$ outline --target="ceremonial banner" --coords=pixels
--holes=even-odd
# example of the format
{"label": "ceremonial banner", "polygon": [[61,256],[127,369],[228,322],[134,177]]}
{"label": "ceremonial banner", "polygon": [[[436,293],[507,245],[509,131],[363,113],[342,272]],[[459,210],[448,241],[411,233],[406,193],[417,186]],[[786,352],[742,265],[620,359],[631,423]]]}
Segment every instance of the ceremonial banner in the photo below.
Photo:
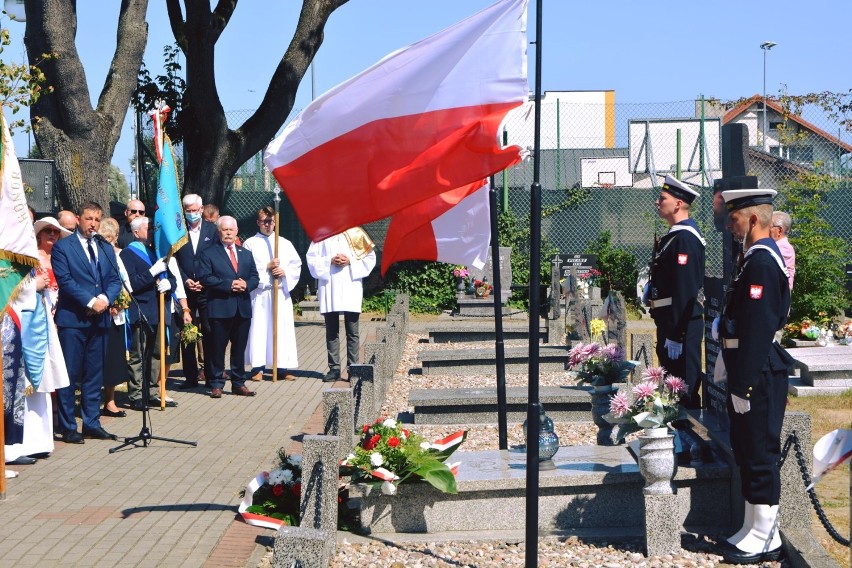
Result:
{"label": "ceremonial banner", "polygon": [[156,202],[157,208],[154,217],[154,246],[157,257],[161,258],[168,255],[172,255],[188,241],[188,235],[184,219],[178,184],[178,178],[175,158],[169,137],[165,135],[162,152],[162,160],[160,164]]}
{"label": "ceremonial banner", "polygon": [[425,199],[474,183],[521,160],[519,147],[502,148],[499,141],[500,125],[508,111],[522,104],[528,97],[526,70],[526,36],[527,0],[503,0],[433,36],[389,55],[369,69],[318,97],[295,118],[266,149],[264,161],[288,197],[311,240],[318,241],[352,227],[380,219]]}
{"label": "ceremonial banner", "polygon": [[0,186],[0,234],[0,306],[3,312],[17,294],[22,281],[34,267],[38,267],[40,263],[32,221],[29,214],[22,178],[12,139],[5,117],[0,114],[2,122],[2,148],[0,148],[0,176],[3,182]]}
{"label": "ceremonial banner", "polygon": [[392,217],[385,240],[381,269],[383,276],[392,263],[404,260],[429,260],[471,266],[480,269],[484,266],[490,242],[489,190],[482,180],[475,183],[428,199],[397,212]]}

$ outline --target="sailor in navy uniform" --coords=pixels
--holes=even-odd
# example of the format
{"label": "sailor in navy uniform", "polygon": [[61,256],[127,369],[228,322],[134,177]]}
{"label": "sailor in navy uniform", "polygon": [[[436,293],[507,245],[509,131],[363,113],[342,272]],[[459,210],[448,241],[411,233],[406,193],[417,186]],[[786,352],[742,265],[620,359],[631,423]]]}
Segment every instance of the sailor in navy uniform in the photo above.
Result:
{"label": "sailor in navy uniform", "polygon": [[741,489],[745,502],[744,527],[728,539],[723,552],[726,562],[744,564],[778,560],[782,545],[777,526],[778,510],[781,488],[779,459],[781,448],[780,437],[787,397],[788,383],[787,370],[794,360],[775,340],[775,333],[785,325],[790,305],[790,293],[785,265],[780,252],[769,233],[773,209],[772,200],[777,191],[770,189],[741,189],[722,192],[728,211],[728,226],[735,239],[743,242],[744,253],[741,264],[727,294],[722,316],[713,329],[721,339],[723,360],[727,371],[728,405],[732,450],[741,474]]}
{"label": "sailor in navy uniform", "polygon": [[655,245],[655,252],[652,262],[650,280],[644,300],[651,308],[650,312],[657,328],[656,352],[661,365],[670,373],[685,380],[690,390],[682,397],[681,403],[685,408],[700,409],[701,345],[703,337],[703,283],[705,275],[705,241],[696,223],[689,217],[690,205],[700,194],[672,176],[666,176],[656,203],[658,215],[669,224],[670,229]]}

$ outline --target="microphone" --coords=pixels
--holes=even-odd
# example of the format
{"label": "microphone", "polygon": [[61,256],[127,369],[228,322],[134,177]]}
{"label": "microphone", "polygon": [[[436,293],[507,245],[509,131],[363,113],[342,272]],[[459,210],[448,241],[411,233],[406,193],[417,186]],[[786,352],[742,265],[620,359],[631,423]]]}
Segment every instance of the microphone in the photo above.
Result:
{"label": "microphone", "polygon": [[102,235],[101,235],[96,232],[93,232],[91,237],[101,242],[109,243],[108,242]]}

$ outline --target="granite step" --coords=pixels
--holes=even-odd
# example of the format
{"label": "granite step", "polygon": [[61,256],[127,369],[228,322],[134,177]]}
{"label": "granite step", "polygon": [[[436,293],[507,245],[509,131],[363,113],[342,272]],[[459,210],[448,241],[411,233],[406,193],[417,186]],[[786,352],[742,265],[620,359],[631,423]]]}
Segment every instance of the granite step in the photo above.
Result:
{"label": "granite step", "polygon": [[[416,389],[409,392],[409,404],[414,407],[414,424],[480,424],[497,422],[497,392],[495,388],[426,389]],[[553,386],[540,388],[539,400],[544,406],[546,413],[552,420],[560,422],[589,422],[591,418],[591,387],[575,386]],[[506,391],[507,421],[511,423],[520,423],[526,420],[527,414],[528,387],[508,387]]]}
{"label": "granite step", "polygon": [[795,348],[787,351],[795,360],[794,367],[799,370],[801,380],[804,385],[841,388],[852,388],[852,346],[836,346]]}
{"label": "granite step", "polygon": [[[465,322],[454,325],[445,325],[430,327],[428,332],[430,343],[458,343],[488,341],[492,342],[496,341],[496,334],[495,325],[493,321],[487,322]],[[529,340],[529,323],[516,323],[503,323],[503,335],[504,341],[517,340]],[[545,329],[540,329],[540,341],[545,341],[547,333]]]}
{"label": "granite step", "polygon": [[[454,495],[442,494],[426,483],[402,484],[394,496],[383,495],[378,487],[357,484],[350,487],[351,502],[359,509],[362,530],[369,533],[439,533],[445,531],[513,530],[525,528],[526,470],[526,455],[522,448],[505,451],[455,452],[450,461],[460,461],[457,478],[458,493]],[[553,459],[556,468],[539,474],[539,527],[543,530],[631,527],[641,529],[645,522],[643,492],[644,481],[628,446],[561,446]],[[692,467],[678,467],[674,478],[677,494],[673,498],[671,513],[686,530],[698,527],[721,527],[724,532],[731,517],[730,502],[731,468],[723,462],[716,461]]]}
{"label": "granite step", "polygon": [[[418,354],[418,359],[421,363],[423,375],[464,375],[490,373],[494,373],[496,365],[496,355],[494,347],[479,349],[463,349],[424,351]],[[556,371],[565,370],[568,350],[566,346],[539,345],[539,366],[541,371]],[[507,373],[523,373],[528,371],[528,347],[507,347],[504,353],[504,357]]]}

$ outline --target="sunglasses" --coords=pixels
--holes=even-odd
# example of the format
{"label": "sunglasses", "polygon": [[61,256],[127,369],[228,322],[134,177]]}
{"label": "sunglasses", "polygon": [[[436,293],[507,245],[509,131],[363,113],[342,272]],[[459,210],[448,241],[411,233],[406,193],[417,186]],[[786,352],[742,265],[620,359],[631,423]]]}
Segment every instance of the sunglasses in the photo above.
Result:
{"label": "sunglasses", "polygon": [[258,222],[261,224],[267,225],[272,224],[274,223],[274,219],[265,219]]}
{"label": "sunglasses", "polygon": [[127,209],[128,213],[133,214],[138,214],[143,215],[145,214],[145,210],[144,209],[140,210],[136,209]]}
{"label": "sunglasses", "polygon": [[61,230],[60,229],[52,228],[46,228],[39,232],[42,232],[52,234],[61,234]]}

